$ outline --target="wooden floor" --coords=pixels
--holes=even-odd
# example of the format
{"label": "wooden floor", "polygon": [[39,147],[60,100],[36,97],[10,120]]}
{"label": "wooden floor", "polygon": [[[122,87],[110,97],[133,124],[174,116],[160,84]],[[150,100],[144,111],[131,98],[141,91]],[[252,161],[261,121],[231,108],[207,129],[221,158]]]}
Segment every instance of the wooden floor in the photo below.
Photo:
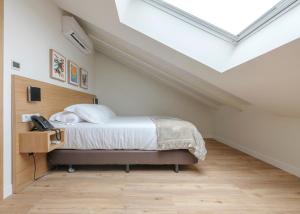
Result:
{"label": "wooden floor", "polygon": [[252,213],[285,214],[300,214],[300,179],[217,142],[211,141],[207,143],[208,153],[207,160],[195,166],[183,167],[181,172],[177,174],[172,171],[170,167],[148,166],[135,166],[129,174],[125,174],[122,167],[108,167],[82,168],[73,174],[69,174],[61,169],[52,172],[47,176],[36,182],[21,193],[15,195],[0,203],[0,213],[36,213],[40,214],[57,213],[83,214],[88,213],[126,213],[130,214],[141,213],[187,214],[212,213],[221,214],[225,213],[232,214]]}

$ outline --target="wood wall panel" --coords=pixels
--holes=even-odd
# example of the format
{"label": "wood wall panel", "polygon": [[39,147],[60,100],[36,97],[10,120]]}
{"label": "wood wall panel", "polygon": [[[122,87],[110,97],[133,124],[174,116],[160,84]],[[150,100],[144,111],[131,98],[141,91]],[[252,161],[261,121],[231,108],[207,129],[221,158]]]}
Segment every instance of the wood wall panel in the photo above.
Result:
{"label": "wood wall panel", "polygon": [[[95,96],[90,94],[77,91],[46,83],[15,75],[12,75],[12,107],[13,151],[13,191],[16,193],[24,189],[28,185],[33,182],[33,173],[34,167],[32,157],[30,157],[26,154],[19,154],[19,141],[18,134],[27,131],[31,129],[31,123],[21,123],[21,114],[39,113],[47,118],[52,114],[63,110],[67,106],[80,103],[93,103],[93,99]],[[41,87],[41,102],[27,102],[27,87],[30,86]],[[46,154],[36,154],[37,160],[37,177],[45,174],[48,170]]]}

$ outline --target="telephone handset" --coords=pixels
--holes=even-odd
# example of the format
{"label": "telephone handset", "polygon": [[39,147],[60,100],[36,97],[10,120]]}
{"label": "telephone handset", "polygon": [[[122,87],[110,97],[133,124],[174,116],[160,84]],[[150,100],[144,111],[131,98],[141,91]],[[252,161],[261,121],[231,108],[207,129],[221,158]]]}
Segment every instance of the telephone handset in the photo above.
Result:
{"label": "telephone handset", "polygon": [[38,116],[34,115],[30,117],[34,125],[33,129],[31,130],[46,131],[52,130],[56,132],[56,137],[57,141],[60,141],[61,139],[61,134],[60,129],[55,129],[55,128],[47,119],[42,116]]}
{"label": "telephone handset", "polygon": [[38,116],[34,115],[35,116],[31,116],[31,119],[34,125],[34,130],[42,131],[46,131],[54,129],[53,125],[46,119],[42,116]]}

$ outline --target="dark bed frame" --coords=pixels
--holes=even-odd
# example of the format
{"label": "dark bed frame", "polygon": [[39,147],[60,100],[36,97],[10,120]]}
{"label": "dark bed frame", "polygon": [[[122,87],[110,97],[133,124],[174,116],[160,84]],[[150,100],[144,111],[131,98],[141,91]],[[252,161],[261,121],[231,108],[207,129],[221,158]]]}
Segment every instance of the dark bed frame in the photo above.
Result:
{"label": "dark bed frame", "polygon": [[130,165],[174,165],[174,171],[179,173],[179,165],[185,165],[194,164],[198,162],[197,158],[192,155],[188,150],[178,150],[156,151],[134,150],[80,150],[62,149],[58,149],[53,151],[48,154],[48,162],[50,166],[66,165],[69,166],[68,171],[73,173],[74,171],[73,165],[125,165],[127,174],[130,170]]}

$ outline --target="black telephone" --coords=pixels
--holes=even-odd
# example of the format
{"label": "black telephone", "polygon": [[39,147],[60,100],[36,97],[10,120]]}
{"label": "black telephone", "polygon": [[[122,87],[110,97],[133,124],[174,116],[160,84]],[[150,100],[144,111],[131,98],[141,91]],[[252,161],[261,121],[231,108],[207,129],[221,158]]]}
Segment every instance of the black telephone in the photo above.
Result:
{"label": "black telephone", "polygon": [[34,115],[30,117],[34,125],[33,129],[31,130],[46,131],[52,130],[56,132],[56,138],[59,142],[61,139],[61,134],[60,129],[55,129],[53,125],[45,118],[42,116],[38,116]]}
{"label": "black telephone", "polygon": [[46,119],[42,116],[38,116],[34,115],[35,116],[31,116],[31,119],[34,125],[34,129],[32,130],[45,131],[46,131],[54,129],[53,125]]}

